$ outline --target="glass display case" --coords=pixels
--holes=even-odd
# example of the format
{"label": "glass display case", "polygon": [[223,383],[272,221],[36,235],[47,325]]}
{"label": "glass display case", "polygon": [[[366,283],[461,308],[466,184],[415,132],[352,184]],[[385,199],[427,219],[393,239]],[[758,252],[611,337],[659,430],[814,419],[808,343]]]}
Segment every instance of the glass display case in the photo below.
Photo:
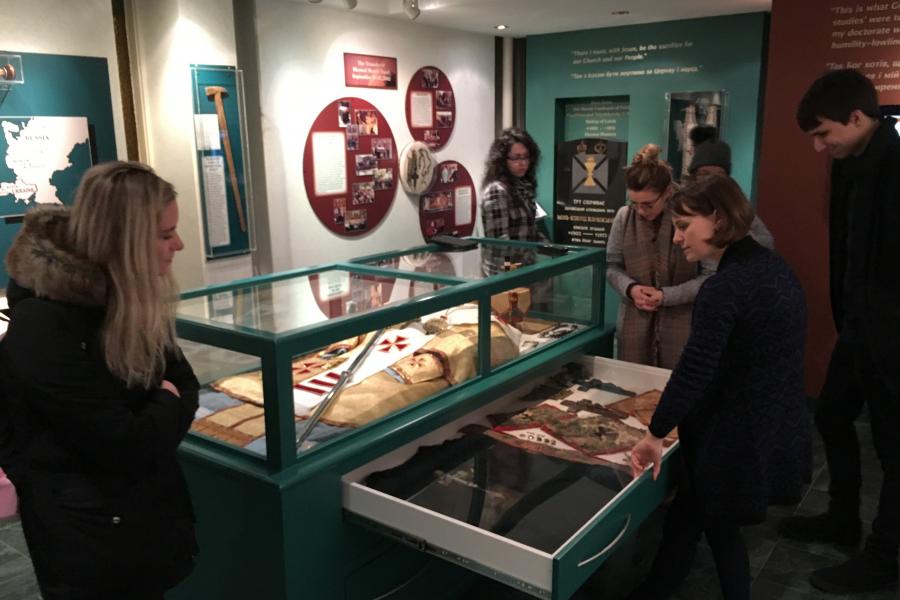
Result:
{"label": "glass display case", "polygon": [[[263,277],[184,294],[177,310],[178,328],[186,353],[202,383],[200,410],[191,431],[200,439],[269,463],[270,468],[281,468],[296,461],[297,455],[339,438],[361,432],[366,426],[454,387],[484,380],[495,370],[543,348],[599,329],[602,298],[592,292],[603,287],[599,268],[602,255],[558,246],[481,242],[472,250],[453,252],[434,246],[346,263]],[[483,267],[498,256],[517,260],[504,263],[495,275],[487,275]],[[346,375],[357,357],[366,355],[351,375]]]}
{"label": "glass display case", "polygon": [[[473,247],[457,249],[434,244],[333,264],[248,279],[184,293],[177,309],[178,335],[202,385],[198,415],[180,451],[196,507],[201,555],[196,571],[170,597],[371,598],[462,597],[474,570],[517,585],[527,582],[533,595],[566,598],[602,558],[576,569],[577,575],[563,576],[567,563],[553,558],[574,544],[580,552],[608,535],[609,522],[591,508],[589,522],[602,521],[603,526],[583,528],[537,551],[555,577],[559,567],[565,586],[530,580],[467,556],[461,545],[431,553],[429,543],[411,551],[395,540],[416,538],[416,530],[402,534],[404,517],[380,523],[370,504],[383,493],[365,486],[361,474],[380,458],[422,446],[422,439],[451,435],[462,422],[499,408],[497,401],[587,354],[611,354],[613,331],[602,324],[605,257],[603,250],[472,238]],[[619,471],[598,470],[612,507],[634,487]],[[405,507],[409,498],[397,497],[393,507]]]}

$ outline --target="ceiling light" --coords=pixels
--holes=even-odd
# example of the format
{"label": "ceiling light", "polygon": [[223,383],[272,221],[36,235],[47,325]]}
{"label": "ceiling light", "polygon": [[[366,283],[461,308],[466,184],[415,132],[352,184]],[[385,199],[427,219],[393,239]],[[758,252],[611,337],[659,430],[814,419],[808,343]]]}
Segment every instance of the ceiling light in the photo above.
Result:
{"label": "ceiling light", "polygon": [[352,9],[356,8],[357,4],[357,0],[344,0],[345,3],[348,9]]}
{"label": "ceiling light", "polygon": [[507,30],[508,28],[508,26],[504,24],[499,24],[494,27],[494,28],[498,30]]}
{"label": "ceiling light", "polygon": [[308,0],[309,3],[317,4],[322,2],[322,0]]}
{"label": "ceiling light", "polygon": [[410,20],[415,20],[420,14],[420,10],[418,4],[418,0],[403,0],[403,10],[404,12]]}

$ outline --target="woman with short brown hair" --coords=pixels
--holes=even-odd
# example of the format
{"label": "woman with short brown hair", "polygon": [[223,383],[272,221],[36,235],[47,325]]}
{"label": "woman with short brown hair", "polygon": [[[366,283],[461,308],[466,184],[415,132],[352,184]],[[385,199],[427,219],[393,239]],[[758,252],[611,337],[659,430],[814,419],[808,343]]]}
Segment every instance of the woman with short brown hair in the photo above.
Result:
{"label": "woman with short brown hair", "polygon": [[663,540],[648,577],[632,598],[646,600],[670,598],[690,570],[700,536],[705,534],[713,553],[725,600],[749,600],[750,583],[749,562],[740,527],[764,521],[768,505],[798,502],[810,469],[809,417],[804,394],[803,375],[806,315],[805,295],[794,273],[781,257],[757,243],[747,232],[754,213],[734,180],[715,174],[676,192],[669,202],[675,231],[673,239],[688,261],[718,260],[718,271],[705,281],[696,297],[689,339],[657,406],[645,438],[632,449],[631,462],[635,478],[651,467],[654,479],[659,473],[664,438],[678,426],[681,452],[675,458],[684,462],[677,495],[666,517]]}

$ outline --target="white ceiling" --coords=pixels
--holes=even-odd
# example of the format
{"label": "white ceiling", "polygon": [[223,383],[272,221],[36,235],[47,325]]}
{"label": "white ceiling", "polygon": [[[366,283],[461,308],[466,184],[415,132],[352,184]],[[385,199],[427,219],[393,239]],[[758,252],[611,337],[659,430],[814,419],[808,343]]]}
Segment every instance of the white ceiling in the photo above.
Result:
{"label": "white ceiling", "polygon": [[[473,32],[516,37],[538,34],[704,17],[731,14],[766,11],[771,9],[772,0],[418,0],[421,13],[415,22],[436,26]],[[403,19],[408,19],[403,10],[403,0],[359,0],[355,11],[375,15]],[[320,7],[346,10],[347,0],[321,0]],[[502,32],[495,30],[494,26],[501,23],[509,26],[508,30]],[[623,15],[612,15],[617,11],[629,11]],[[294,0],[302,3],[309,0]]]}

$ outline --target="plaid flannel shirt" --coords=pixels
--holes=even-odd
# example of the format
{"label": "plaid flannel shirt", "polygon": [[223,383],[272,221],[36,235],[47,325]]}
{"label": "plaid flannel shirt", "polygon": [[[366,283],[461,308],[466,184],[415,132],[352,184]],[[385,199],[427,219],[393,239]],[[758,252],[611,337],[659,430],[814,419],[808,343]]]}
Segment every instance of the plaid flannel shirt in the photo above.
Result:
{"label": "plaid flannel shirt", "polygon": [[[501,239],[531,241],[541,240],[536,227],[536,202],[533,195],[529,195],[521,201],[499,181],[493,181],[484,189],[482,211],[482,219],[485,237]],[[484,246],[482,250],[482,266],[484,274],[489,275],[503,271],[506,260],[513,263],[530,264],[534,263],[534,252],[530,250],[519,250],[509,247]]]}
{"label": "plaid flannel shirt", "polygon": [[507,190],[506,186],[497,180],[485,187],[482,214],[485,237],[515,240],[538,241],[535,218],[536,208],[536,202],[533,196],[527,197],[521,202]]}

